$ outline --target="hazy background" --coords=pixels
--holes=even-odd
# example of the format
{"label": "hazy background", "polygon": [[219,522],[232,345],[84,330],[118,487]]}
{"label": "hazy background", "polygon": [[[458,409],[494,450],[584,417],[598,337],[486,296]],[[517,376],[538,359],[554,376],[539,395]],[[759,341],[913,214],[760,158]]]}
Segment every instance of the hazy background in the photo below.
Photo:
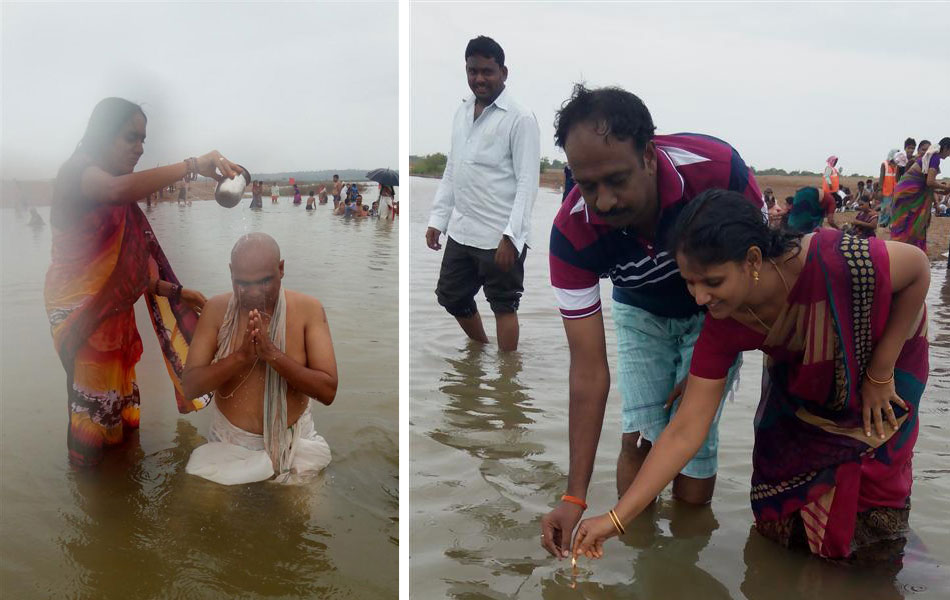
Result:
{"label": "hazy background", "polygon": [[148,119],[148,136],[139,169],[166,164],[216,149],[255,173],[323,169],[398,167],[398,39],[396,3],[284,3],[28,4],[2,3],[2,178],[50,179],[79,142],[94,105],[104,97],[119,96],[142,104]]}
{"label": "hazy background", "polygon": [[468,40],[480,34],[491,36],[505,49],[509,88],[517,100],[534,111],[541,127],[541,156],[565,159],[553,144],[553,114],[570,95],[573,82],[586,81],[589,86],[619,85],[641,97],[650,110],[659,133],[689,131],[715,135],[731,143],[754,167],[820,171],[830,153],[839,156],[844,172],[877,175],[881,161],[908,136],[935,141],[950,134],[950,60],[945,43],[950,14],[950,4],[892,3],[761,3],[603,4],[599,3],[411,4],[411,153],[418,155],[449,151],[451,117],[462,99],[470,94],[464,74],[464,49]]}

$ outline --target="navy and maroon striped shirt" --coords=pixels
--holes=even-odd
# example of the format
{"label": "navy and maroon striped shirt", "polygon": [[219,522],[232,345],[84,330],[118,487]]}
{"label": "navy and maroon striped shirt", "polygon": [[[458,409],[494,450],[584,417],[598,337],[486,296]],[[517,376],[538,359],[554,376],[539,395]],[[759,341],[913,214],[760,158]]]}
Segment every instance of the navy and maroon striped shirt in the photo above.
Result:
{"label": "navy and maroon striped shirt", "polygon": [[765,213],[766,209],[753,175],[736,150],[721,140],[705,135],[682,133],[673,135],[655,136],[653,140],[658,150],[657,177],[660,212],[655,241],[647,243],[623,229],[612,228],[587,208],[577,186],[568,194],[555,218],[551,233],[549,258],[551,281],[562,316],[566,318],[583,318],[601,310],[599,279],[609,277],[614,285],[613,297],[617,301],[644,309],[661,317],[682,318],[696,314],[702,310],[694,301],[679,273],[674,257],[667,252],[668,237],[679,213],[686,204],[705,190],[717,188],[741,192]]}

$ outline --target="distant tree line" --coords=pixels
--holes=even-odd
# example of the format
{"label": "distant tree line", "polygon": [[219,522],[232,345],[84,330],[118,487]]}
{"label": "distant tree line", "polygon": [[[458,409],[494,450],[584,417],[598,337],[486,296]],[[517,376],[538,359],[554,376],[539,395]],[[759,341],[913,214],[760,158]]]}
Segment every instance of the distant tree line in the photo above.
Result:
{"label": "distant tree line", "polygon": [[338,174],[343,181],[361,181],[365,179],[365,175],[371,169],[342,169],[338,170],[321,170],[301,171],[270,173],[251,173],[253,180],[287,182],[289,178],[294,178],[299,181],[327,181],[331,179],[333,174]]}
{"label": "distant tree line", "polygon": [[783,169],[774,168],[764,169],[757,169],[754,167],[749,167],[755,175],[767,175],[790,176],[811,176],[820,177],[822,173],[818,173],[804,170],[799,170],[787,171]]}
{"label": "distant tree line", "polygon": [[410,155],[410,174],[426,176],[441,177],[444,171],[447,161],[447,156],[442,153],[436,153],[423,156]]}
{"label": "distant tree line", "polygon": [[[410,173],[414,175],[441,177],[446,166],[447,156],[441,152],[422,156],[414,155],[410,156]],[[804,170],[796,170],[788,171],[778,168],[758,169],[751,167],[753,174],[767,176],[771,175],[780,176],[801,176],[822,177],[821,173]],[[562,170],[566,164],[563,160],[542,157],[539,164],[540,172],[555,170]],[[864,175],[853,173],[850,177],[865,177]]]}
{"label": "distant tree line", "polygon": [[[799,170],[787,171],[783,169],[772,168],[766,169],[757,169],[754,167],[749,167],[755,175],[799,176],[808,176],[821,177],[822,173],[813,172],[805,170]],[[852,173],[849,177],[868,177],[868,176],[857,173]]]}
{"label": "distant tree line", "polygon": [[[447,161],[447,156],[442,153],[435,153],[423,156],[413,155],[410,156],[410,173],[414,175],[429,176],[439,177],[443,174]],[[552,160],[547,157],[541,157],[539,164],[539,169],[542,173],[549,170],[562,170],[566,164],[562,161],[557,159]]]}

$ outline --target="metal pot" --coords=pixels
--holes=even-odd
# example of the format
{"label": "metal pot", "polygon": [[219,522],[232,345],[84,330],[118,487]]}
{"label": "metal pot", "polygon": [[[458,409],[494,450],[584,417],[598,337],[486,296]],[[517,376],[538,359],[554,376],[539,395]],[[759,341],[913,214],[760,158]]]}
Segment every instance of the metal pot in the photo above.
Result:
{"label": "metal pot", "polygon": [[251,182],[251,177],[247,169],[242,166],[238,165],[242,171],[232,179],[222,176],[216,187],[214,197],[218,204],[226,208],[232,208],[241,202],[245,189]]}

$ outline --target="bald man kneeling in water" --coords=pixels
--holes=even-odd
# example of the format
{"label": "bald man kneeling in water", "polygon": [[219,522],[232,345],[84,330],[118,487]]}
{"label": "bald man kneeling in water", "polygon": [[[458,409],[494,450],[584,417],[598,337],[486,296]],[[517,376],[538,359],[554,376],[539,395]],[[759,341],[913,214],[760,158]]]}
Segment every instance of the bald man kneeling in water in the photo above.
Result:
{"label": "bald man kneeling in water", "polygon": [[331,461],[327,442],[315,432],[310,407],[310,397],[327,406],[334,401],[338,382],[337,369],[329,328],[322,304],[314,298],[281,287],[284,265],[276,240],[261,232],[243,235],[232,249],[230,266],[233,292],[213,297],[206,303],[192,341],[183,377],[183,391],[188,398],[214,392],[213,415],[208,437],[209,443],[194,450],[185,471],[226,485],[268,479],[276,474],[278,481],[289,481],[294,474],[321,470]]}

